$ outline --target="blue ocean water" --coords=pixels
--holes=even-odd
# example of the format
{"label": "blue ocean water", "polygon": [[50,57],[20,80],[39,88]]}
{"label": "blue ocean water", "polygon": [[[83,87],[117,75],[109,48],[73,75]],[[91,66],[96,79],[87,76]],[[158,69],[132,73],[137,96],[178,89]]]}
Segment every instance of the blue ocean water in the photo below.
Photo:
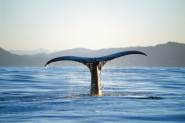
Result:
{"label": "blue ocean water", "polygon": [[90,97],[88,96],[90,89],[90,71],[85,67],[79,66],[65,67],[50,67],[46,68],[42,67],[0,67],[0,122],[162,122],[185,122],[185,68],[174,68],[152,67],[104,67],[102,71],[102,75],[101,79],[102,83],[102,88],[104,96],[98,97]]}

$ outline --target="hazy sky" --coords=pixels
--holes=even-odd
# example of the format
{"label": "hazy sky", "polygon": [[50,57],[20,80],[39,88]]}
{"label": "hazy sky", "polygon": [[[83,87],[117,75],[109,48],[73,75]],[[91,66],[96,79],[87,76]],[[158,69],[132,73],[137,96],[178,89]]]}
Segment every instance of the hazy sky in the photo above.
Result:
{"label": "hazy sky", "polygon": [[185,0],[0,0],[0,47],[1,47],[7,50],[29,50],[43,48],[50,50],[61,50],[81,47],[92,49],[110,48],[136,46],[152,46],[170,41],[185,43]]}

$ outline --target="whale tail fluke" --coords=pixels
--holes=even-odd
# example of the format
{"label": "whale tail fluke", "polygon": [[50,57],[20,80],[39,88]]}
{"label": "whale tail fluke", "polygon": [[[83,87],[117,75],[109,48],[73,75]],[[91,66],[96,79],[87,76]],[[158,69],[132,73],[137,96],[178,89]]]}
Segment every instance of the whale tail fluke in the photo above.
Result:
{"label": "whale tail fluke", "polygon": [[101,57],[93,58],[84,57],[70,56],[64,56],[55,58],[48,61],[45,65],[46,66],[51,63],[53,62],[66,60],[79,62],[87,66],[89,69],[91,73],[91,84],[90,95],[93,96],[100,96],[102,95],[101,82],[101,71],[103,66],[109,61],[116,58],[127,55],[135,54],[139,54],[147,56],[145,53],[138,51],[123,51],[125,52],[121,52],[105,56]]}
{"label": "whale tail fluke", "polygon": [[51,63],[54,62],[66,60],[79,62],[84,64],[88,63],[103,62],[107,62],[111,60],[122,56],[134,54],[139,54],[147,56],[146,54],[139,51],[123,51],[125,52],[121,52],[105,56],[94,58],[83,57],[71,56],[64,56],[55,58],[48,61],[45,65],[46,66]]}

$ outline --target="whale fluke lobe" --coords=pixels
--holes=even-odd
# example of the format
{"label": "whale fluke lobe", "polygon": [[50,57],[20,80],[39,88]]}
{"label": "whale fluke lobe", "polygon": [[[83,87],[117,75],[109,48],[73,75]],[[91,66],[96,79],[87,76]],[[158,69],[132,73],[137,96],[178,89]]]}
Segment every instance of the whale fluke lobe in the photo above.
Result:
{"label": "whale fluke lobe", "polygon": [[109,61],[116,58],[127,55],[136,54],[146,55],[147,56],[146,54],[139,51],[123,51],[125,52],[121,52],[105,56],[101,57],[93,58],[84,57],[70,56],[64,56],[55,58],[48,61],[45,65],[45,67],[49,64],[53,62],[66,60],[79,62],[87,66],[89,69],[91,73],[91,84],[90,95],[93,96],[100,96],[102,95],[101,82],[101,71],[103,66]]}

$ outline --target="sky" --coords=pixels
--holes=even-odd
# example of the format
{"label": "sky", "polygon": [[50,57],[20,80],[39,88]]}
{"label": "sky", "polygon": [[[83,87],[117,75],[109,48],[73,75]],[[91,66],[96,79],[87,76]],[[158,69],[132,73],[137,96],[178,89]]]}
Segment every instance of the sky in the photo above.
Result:
{"label": "sky", "polygon": [[0,0],[0,47],[7,50],[31,50],[41,48],[52,50],[63,50],[75,48],[86,48],[94,50],[98,49],[143,46],[153,46],[166,43],[170,41],[174,42],[185,43],[185,0]]}

